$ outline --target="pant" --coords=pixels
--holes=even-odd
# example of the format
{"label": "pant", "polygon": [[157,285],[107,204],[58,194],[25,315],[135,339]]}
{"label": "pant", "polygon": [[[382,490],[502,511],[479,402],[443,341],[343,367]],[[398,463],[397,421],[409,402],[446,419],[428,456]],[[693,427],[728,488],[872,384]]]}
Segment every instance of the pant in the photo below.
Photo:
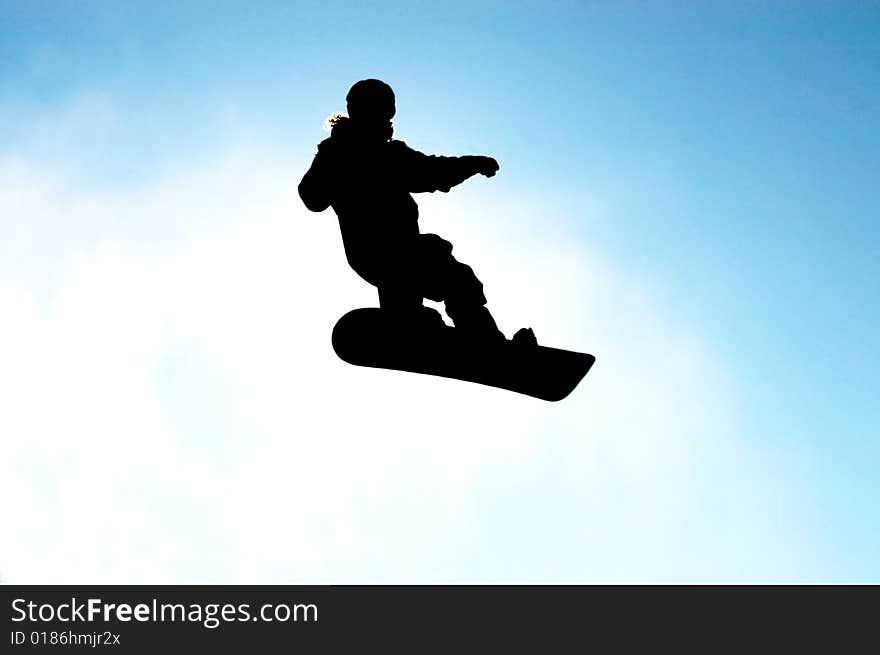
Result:
{"label": "pant", "polygon": [[417,310],[422,304],[424,298],[445,303],[446,312],[457,328],[482,336],[491,337],[503,336],[485,305],[487,300],[483,292],[483,286],[470,266],[458,261],[453,257],[451,243],[434,234],[420,234],[417,239],[414,247],[393,262],[378,285],[380,306],[391,311],[402,311]]}

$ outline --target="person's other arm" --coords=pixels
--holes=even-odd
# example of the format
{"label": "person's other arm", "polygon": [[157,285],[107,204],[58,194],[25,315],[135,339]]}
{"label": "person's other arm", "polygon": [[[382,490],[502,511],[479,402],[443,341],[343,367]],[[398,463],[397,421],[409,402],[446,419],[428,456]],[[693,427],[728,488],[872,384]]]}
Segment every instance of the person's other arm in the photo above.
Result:
{"label": "person's other arm", "polygon": [[319,212],[326,210],[331,204],[329,182],[331,178],[327,155],[323,153],[319,149],[309,169],[305,174],[298,187],[300,197],[305,205],[310,211]]}

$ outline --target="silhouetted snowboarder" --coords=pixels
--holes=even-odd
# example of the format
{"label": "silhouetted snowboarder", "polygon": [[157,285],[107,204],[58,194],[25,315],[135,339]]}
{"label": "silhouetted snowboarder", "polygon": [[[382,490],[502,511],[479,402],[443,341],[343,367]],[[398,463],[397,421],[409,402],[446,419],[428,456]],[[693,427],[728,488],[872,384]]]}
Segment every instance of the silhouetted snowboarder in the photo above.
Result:
{"label": "silhouetted snowboarder", "polygon": [[[346,256],[350,265],[363,279],[378,288],[380,309],[352,311],[337,324],[333,344],[341,358],[356,364],[414,371],[480,382],[543,397],[541,393],[522,389],[522,380],[513,379],[529,373],[542,377],[554,372],[569,393],[592,365],[592,356],[538,347],[532,328],[522,328],[507,342],[488,310],[482,284],[469,266],[452,257],[452,244],[436,235],[419,233],[417,205],[411,193],[448,191],[477,173],[491,178],[499,168],[494,158],[483,156],[452,157],[428,155],[409,148],[404,142],[393,139],[392,119],[396,112],[394,90],[381,80],[367,79],[354,84],[346,97],[348,116],[331,116],[331,136],[320,143],[314,161],[299,185],[299,194],[307,208],[318,213],[332,206],[339,220]],[[443,303],[455,329],[447,328],[437,312],[423,305],[424,298]],[[522,359],[519,372],[499,363],[515,354]],[[571,360],[551,355],[551,351],[590,359]],[[472,361],[478,353],[485,361]],[[536,381],[545,387],[547,380]]]}
{"label": "silhouetted snowboarder", "polygon": [[[419,233],[418,208],[410,193],[448,191],[477,173],[493,177],[499,166],[493,158],[481,156],[447,157],[426,155],[410,148],[402,141],[392,139],[392,119],[395,113],[395,96],[390,86],[378,80],[368,79],[356,83],[347,94],[348,117],[333,117],[331,137],[321,143],[312,165],[299,186],[300,197],[311,211],[322,211],[331,205],[338,216],[347,258],[353,269],[364,279],[378,288],[381,307],[399,314],[424,312],[423,298],[445,302],[446,311],[456,327],[478,338],[503,338],[487,308],[482,285],[469,266],[458,261],[452,256],[452,244],[436,235]],[[521,330],[514,339],[535,342],[531,330]]]}

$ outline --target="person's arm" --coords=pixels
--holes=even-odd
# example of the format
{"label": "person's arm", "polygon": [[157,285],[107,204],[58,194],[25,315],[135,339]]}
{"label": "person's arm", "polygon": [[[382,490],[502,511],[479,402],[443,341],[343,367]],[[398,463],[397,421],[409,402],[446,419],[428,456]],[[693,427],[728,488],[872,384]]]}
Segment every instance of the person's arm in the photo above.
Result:
{"label": "person's arm", "polygon": [[300,197],[305,205],[310,211],[319,212],[326,210],[331,204],[330,190],[327,182],[331,177],[328,168],[327,156],[319,150],[313,161],[311,166],[302,179],[298,187]]}
{"label": "person's arm", "polygon": [[482,156],[469,156],[453,157],[428,155],[410,148],[400,141],[401,176],[403,176],[407,190],[411,192],[431,192],[439,190],[445,192],[474,175],[479,173],[491,178],[500,167],[493,158]]}

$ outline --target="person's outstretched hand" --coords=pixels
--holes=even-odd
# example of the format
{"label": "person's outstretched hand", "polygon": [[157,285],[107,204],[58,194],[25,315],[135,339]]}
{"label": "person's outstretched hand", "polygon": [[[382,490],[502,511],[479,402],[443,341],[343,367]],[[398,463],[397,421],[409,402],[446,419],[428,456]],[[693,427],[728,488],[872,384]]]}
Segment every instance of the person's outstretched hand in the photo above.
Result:
{"label": "person's outstretched hand", "polygon": [[499,164],[494,158],[485,156],[475,156],[476,170],[479,173],[487,177],[492,177],[499,169]]}

